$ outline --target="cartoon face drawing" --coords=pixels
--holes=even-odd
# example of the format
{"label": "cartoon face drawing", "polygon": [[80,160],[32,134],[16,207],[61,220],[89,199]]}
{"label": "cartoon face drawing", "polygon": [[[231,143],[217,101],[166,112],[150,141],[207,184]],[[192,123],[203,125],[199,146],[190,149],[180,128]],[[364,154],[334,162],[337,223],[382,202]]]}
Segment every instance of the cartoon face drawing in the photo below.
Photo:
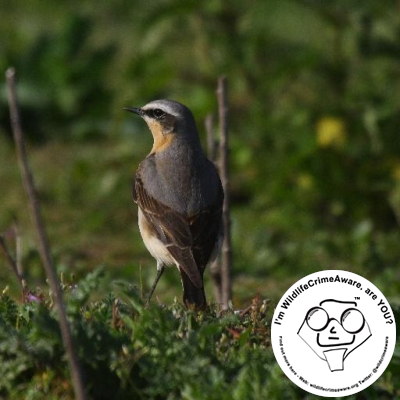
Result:
{"label": "cartoon face drawing", "polygon": [[363,344],[372,334],[368,324],[360,310],[357,309],[357,303],[350,301],[343,301],[328,299],[320,302],[319,306],[313,307],[308,310],[304,320],[298,332],[298,334],[313,351],[323,360],[327,362],[331,371],[338,371],[344,369],[344,361],[350,353]]}

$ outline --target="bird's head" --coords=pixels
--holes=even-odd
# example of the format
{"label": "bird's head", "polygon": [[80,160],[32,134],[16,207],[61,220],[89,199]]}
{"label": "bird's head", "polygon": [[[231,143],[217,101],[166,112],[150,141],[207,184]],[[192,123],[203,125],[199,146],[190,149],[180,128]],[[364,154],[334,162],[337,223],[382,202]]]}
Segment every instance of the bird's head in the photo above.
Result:
{"label": "bird's head", "polygon": [[159,151],[169,145],[173,139],[178,139],[193,142],[198,142],[198,135],[193,115],[187,107],[175,101],[169,100],[155,100],[140,108],[133,107],[125,108],[126,111],[132,112],[142,117],[147,124],[154,138],[154,144],[153,151]]}

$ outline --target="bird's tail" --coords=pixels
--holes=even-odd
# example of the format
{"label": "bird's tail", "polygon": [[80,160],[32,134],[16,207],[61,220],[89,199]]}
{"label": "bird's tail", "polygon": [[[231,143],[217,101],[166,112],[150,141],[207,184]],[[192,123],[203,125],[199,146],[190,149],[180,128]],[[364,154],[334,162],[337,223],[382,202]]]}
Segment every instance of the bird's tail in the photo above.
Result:
{"label": "bird's tail", "polygon": [[180,270],[181,277],[183,288],[183,301],[187,308],[197,310],[197,311],[205,309],[207,305],[204,287],[199,288],[195,286],[186,274],[181,268]]}

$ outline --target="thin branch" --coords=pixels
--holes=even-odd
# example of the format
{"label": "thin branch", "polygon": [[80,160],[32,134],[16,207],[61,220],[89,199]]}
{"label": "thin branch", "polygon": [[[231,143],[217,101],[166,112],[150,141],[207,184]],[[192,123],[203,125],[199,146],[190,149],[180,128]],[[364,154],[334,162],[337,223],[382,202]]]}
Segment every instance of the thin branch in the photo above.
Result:
{"label": "thin branch", "polygon": [[[218,142],[215,138],[215,123],[213,115],[209,114],[205,120],[205,125],[207,136],[207,148],[208,158],[217,165]],[[222,293],[221,268],[220,257],[218,256],[210,265],[209,267],[213,283],[214,293],[215,300],[217,304],[222,304]]]}
{"label": "thin branch", "polygon": [[220,158],[221,156],[220,167],[221,181],[223,186],[225,195],[224,200],[223,214],[224,232],[224,239],[222,247],[221,259],[222,297],[222,309],[228,309],[231,303],[232,291],[231,273],[232,265],[231,233],[230,210],[229,179],[229,147],[228,124],[228,97],[227,92],[228,88],[226,77],[220,77],[218,80],[218,87],[217,91],[220,129]]}
{"label": "thin branch", "polygon": [[20,170],[25,190],[28,197],[28,201],[31,217],[37,233],[39,251],[45,270],[51,289],[55,297],[55,303],[59,313],[59,323],[62,337],[68,358],[75,395],[77,400],[86,400],[80,365],[75,349],[71,332],[67,317],[62,291],[50,252],[50,248],[39,206],[38,197],[36,193],[33,176],[28,163],[28,159],[24,141],[23,133],[21,128],[16,89],[16,74],[14,69],[10,68],[6,72],[7,90],[12,128]]}

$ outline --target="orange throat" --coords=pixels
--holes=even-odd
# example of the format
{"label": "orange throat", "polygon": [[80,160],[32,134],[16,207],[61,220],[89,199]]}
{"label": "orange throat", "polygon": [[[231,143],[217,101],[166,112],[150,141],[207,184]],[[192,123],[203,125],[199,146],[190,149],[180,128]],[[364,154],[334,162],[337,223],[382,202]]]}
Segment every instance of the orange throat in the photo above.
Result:
{"label": "orange throat", "polygon": [[175,136],[175,134],[173,133],[166,133],[168,134],[163,133],[161,126],[157,123],[152,123],[148,124],[153,136],[154,142],[153,146],[151,150],[150,154],[152,154],[163,151],[169,147]]}

